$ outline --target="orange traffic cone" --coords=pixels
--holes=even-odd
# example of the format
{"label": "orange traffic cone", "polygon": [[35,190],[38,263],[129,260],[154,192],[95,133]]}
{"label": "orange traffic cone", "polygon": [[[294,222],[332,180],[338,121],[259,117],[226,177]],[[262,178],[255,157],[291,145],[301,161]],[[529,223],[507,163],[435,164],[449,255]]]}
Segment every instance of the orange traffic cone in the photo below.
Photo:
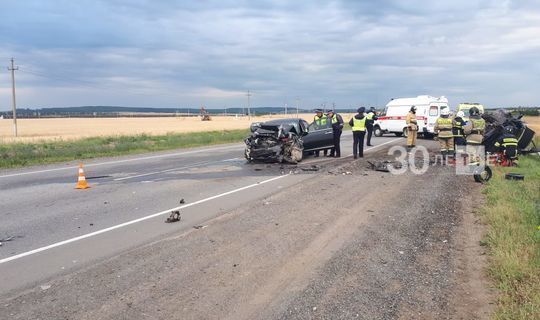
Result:
{"label": "orange traffic cone", "polygon": [[85,176],[82,163],[79,165],[78,176],[78,181],[75,189],[85,189],[90,188],[90,187],[87,182]]}

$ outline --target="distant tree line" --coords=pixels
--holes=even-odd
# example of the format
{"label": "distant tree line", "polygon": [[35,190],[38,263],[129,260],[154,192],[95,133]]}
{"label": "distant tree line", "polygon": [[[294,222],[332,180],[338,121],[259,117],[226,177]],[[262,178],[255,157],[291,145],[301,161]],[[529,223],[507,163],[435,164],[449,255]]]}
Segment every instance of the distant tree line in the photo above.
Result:
{"label": "distant tree line", "polygon": [[[200,108],[172,108],[132,107],[100,106],[83,106],[79,107],[53,108],[41,108],[37,109],[25,108],[17,108],[17,118],[42,118],[65,117],[150,117],[197,116],[201,114]],[[234,108],[206,109],[206,112],[212,115],[247,115],[247,109],[243,108],[233,107]],[[255,107],[251,109],[251,115],[284,114],[285,110],[283,107]],[[4,118],[12,118],[12,111],[2,111],[0,116]],[[299,113],[312,113],[314,109],[299,109]],[[355,112],[355,109],[336,109],[340,112]],[[289,107],[288,114],[296,114],[296,108]]]}

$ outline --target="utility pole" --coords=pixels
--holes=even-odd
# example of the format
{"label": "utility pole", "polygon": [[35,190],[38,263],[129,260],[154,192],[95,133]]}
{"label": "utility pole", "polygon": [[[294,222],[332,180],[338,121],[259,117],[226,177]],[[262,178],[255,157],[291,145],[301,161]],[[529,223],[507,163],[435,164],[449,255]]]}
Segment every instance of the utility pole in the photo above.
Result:
{"label": "utility pole", "polygon": [[252,95],[250,92],[250,90],[248,90],[247,95],[247,99],[248,103],[247,106],[248,118],[251,119],[250,104],[250,98]]}
{"label": "utility pole", "polygon": [[285,103],[285,115],[289,114],[288,113],[288,105],[289,104]]}
{"label": "utility pole", "polygon": [[16,99],[15,82],[15,78],[14,71],[19,69],[20,68],[14,66],[14,60],[15,59],[11,58],[11,67],[8,67],[8,70],[11,71],[12,87],[12,100],[13,120],[13,124],[14,136],[16,137],[18,136],[17,129],[16,107]]}

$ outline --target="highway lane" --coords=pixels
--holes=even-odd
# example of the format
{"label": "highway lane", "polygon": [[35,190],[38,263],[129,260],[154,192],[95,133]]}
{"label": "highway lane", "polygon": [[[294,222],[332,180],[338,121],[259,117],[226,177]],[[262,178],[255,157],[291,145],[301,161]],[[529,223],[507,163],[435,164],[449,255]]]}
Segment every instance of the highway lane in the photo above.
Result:
{"label": "highway lane", "polygon": [[[0,247],[0,279],[3,291],[23,287],[57,274],[70,271],[93,261],[110,256],[169,235],[189,231],[195,226],[248,202],[263,198],[283,188],[288,188],[312,176],[308,174],[287,175],[289,166],[258,164],[246,164],[242,157],[243,144],[235,144],[146,155],[89,161],[85,167],[87,175],[92,188],[87,190],[74,190],[77,169],[75,163],[0,172],[0,222],[0,237],[15,236],[16,238]],[[183,221],[175,224],[163,224],[167,211],[180,206],[180,198],[185,198],[187,207],[182,208]],[[94,233],[98,234],[10,261],[8,259],[57,243]],[[346,157],[351,152],[350,131],[344,135],[342,146]],[[99,231],[146,217],[151,218],[103,233]],[[375,138],[374,144],[391,143],[397,138]],[[306,158],[302,165],[328,160],[326,158]]]}

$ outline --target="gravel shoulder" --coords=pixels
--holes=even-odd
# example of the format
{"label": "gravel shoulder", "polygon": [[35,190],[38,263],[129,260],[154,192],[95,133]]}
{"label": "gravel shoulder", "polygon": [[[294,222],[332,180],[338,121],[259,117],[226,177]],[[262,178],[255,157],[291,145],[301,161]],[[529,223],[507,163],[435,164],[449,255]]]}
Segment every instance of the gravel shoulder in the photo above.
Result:
{"label": "gravel shoulder", "polygon": [[[491,310],[490,306],[493,296],[483,275],[484,257],[479,241],[483,227],[475,222],[473,213],[479,188],[470,177],[454,175],[450,167],[431,167],[425,175],[393,175],[366,169],[366,160],[388,158],[384,149],[357,161],[342,158],[339,169],[326,167],[314,174],[312,179],[285,190],[279,189],[270,197],[236,209],[206,223],[204,228],[196,229],[138,248],[27,290],[0,297],[0,313],[10,319],[329,319],[485,319]],[[437,146],[433,142],[421,141],[431,147]]]}

